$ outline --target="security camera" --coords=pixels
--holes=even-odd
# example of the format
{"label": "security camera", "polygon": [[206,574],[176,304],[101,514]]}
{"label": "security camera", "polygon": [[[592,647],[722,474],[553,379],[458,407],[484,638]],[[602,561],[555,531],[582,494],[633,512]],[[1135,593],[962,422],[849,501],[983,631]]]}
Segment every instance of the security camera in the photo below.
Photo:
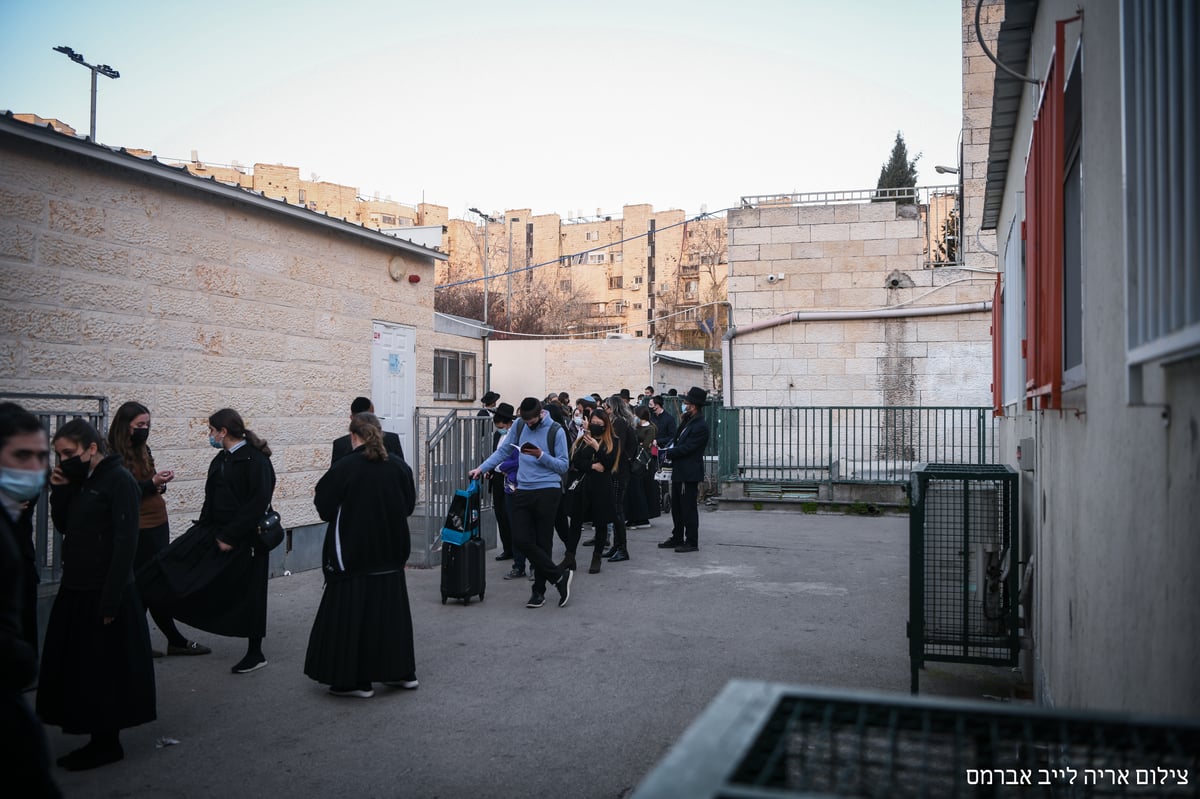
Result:
{"label": "security camera", "polygon": [[768,274],[766,280],[767,278],[768,283],[773,284],[779,280],[778,276],[774,274]]}

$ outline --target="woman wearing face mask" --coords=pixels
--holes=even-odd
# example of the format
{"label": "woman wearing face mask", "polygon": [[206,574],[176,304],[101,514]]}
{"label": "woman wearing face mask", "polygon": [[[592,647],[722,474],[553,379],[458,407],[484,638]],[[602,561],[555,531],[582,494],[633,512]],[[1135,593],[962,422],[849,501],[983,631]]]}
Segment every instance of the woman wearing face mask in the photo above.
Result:
{"label": "woman wearing face mask", "polygon": [[[123,464],[137,480],[141,495],[138,542],[134,560],[135,572],[169,544],[170,536],[166,505],[163,494],[175,474],[171,471],[157,471],[152,453],[147,445],[151,425],[149,409],[140,403],[129,400],[117,409],[108,432],[108,444],[111,451],[120,456]],[[164,608],[147,606],[151,616],[168,641],[166,655],[204,655],[212,652],[209,648],[188,640],[178,629],[173,618]],[[157,658],[163,656],[162,651],[152,650],[152,655]]]}
{"label": "woman wearing face mask", "polygon": [[118,731],[156,719],[156,698],[148,629],[142,605],[134,584],[132,564],[137,543],[140,497],[137,483],[115,455],[106,455],[104,441],[92,424],[77,418],[61,426],[51,441],[60,463],[51,474],[50,510],[55,527],[62,533],[62,580],[49,618],[40,671],[36,710],[45,723],[62,727],[66,734],[91,734],[91,742],[56,761],[67,770],[90,769],[123,759]]}
{"label": "woman wearing face mask", "polygon": [[258,523],[269,506],[276,481],[267,443],[246,427],[240,415],[232,409],[221,409],[209,417],[208,444],[219,451],[211,461],[205,486],[205,497],[198,522],[138,572],[138,583],[149,603],[167,606],[174,618],[189,625],[219,635],[249,639],[246,655],[230,669],[235,674],[247,674],[268,665],[261,648],[266,626],[268,553],[257,549]]}
{"label": "woman wearing face mask", "polygon": [[593,540],[593,553],[588,573],[600,573],[604,541],[601,532],[615,519],[613,497],[613,472],[620,455],[618,442],[613,439],[609,415],[601,408],[591,412],[587,430],[578,438],[573,447],[570,462],[570,480],[583,475],[583,482],[572,494],[570,537],[567,543],[568,554],[573,564],[575,549],[581,537],[582,524],[589,517],[598,533]]}

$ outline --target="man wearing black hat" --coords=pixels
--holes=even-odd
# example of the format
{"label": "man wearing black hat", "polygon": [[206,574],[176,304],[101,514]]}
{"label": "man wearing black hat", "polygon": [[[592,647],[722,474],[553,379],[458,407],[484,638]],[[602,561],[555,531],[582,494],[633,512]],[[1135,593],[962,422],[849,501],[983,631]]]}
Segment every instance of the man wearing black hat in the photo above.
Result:
{"label": "man wearing black hat", "polygon": [[490,416],[494,413],[497,403],[501,395],[489,389],[481,398],[482,407],[478,413],[477,416]]}
{"label": "man wearing black hat", "polygon": [[673,548],[676,553],[698,552],[698,485],[704,478],[703,455],[709,439],[709,429],[702,410],[707,400],[707,391],[697,387],[691,387],[683,399],[684,410],[675,437],[663,453],[664,458],[672,464],[671,496],[672,532],[669,539],[659,544],[659,548]]}

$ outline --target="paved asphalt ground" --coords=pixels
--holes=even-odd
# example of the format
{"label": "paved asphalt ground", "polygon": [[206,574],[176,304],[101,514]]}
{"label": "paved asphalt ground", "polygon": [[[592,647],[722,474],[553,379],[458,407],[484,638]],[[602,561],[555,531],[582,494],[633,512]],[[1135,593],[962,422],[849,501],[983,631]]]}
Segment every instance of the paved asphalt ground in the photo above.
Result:
{"label": "paved asphalt ground", "polygon": [[[814,516],[792,511],[721,510],[701,513],[701,550],[688,555],[655,548],[668,531],[661,518],[650,530],[630,531],[630,562],[605,565],[599,575],[587,575],[585,551],[567,608],[557,608],[553,588],[543,609],[525,610],[530,583],[500,579],[510,564],[490,561],[485,602],[440,604],[439,570],[408,570],[420,688],[415,691],[382,688],[369,700],[332,697],[302,674],[304,651],[323,585],[318,570],[270,581],[266,669],[245,676],[230,675],[229,668],[244,652],[244,641],[195,632],[192,637],[214,648],[211,656],[157,660],[158,721],[122,732],[125,760],[89,773],[55,772],[67,797],[513,797],[626,797],[730,678],[907,693],[907,517]],[[1006,671],[981,667],[931,668],[922,675],[922,693],[967,696],[1013,692],[1014,682]],[[85,741],[47,729],[53,756],[64,754]],[[178,745],[155,746],[163,737],[179,740]],[[155,646],[165,644],[152,624]]]}

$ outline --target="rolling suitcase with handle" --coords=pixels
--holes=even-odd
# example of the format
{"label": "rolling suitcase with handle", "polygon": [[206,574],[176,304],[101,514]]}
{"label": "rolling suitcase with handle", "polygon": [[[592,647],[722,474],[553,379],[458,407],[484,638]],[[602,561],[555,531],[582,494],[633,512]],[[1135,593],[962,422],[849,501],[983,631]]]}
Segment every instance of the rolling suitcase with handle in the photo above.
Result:
{"label": "rolling suitcase with handle", "polygon": [[473,596],[477,595],[483,601],[486,585],[486,548],[480,533],[479,519],[480,513],[479,481],[471,481],[467,489],[456,491],[441,532],[441,597],[444,605],[449,598],[462,599],[468,604]]}

